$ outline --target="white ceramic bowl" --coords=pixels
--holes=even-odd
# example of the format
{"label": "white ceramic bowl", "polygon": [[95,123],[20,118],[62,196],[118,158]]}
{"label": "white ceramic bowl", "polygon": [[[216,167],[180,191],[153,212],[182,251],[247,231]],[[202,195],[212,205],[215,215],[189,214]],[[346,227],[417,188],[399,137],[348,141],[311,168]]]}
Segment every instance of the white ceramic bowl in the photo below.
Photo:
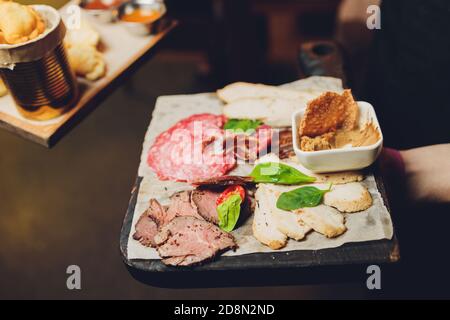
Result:
{"label": "white ceramic bowl", "polygon": [[378,128],[380,134],[380,138],[377,143],[369,146],[359,147],[352,147],[337,149],[309,152],[301,151],[299,144],[298,127],[305,111],[304,109],[293,114],[292,123],[293,144],[294,150],[301,164],[308,169],[316,173],[336,172],[343,171],[363,169],[373,164],[376,160],[382,149],[383,143],[383,137],[377,117],[373,106],[369,103],[360,101],[358,104],[360,111],[360,117],[359,124],[362,126],[370,121]]}

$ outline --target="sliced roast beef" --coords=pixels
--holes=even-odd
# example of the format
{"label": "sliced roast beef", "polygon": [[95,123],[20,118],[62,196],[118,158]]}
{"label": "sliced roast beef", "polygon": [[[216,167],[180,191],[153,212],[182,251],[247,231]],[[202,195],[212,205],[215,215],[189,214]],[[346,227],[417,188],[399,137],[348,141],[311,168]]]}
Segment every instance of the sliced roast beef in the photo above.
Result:
{"label": "sliced roast beef", "polygon": [[183,191],[175,194],[169,199],[171,199],[170,204],[167,210],[167,215],[172,219],[179,216],[192,216],[202,220],[202,218],[199,214],[197,209],[191,198],[192,191]]}
{"label": "sliced roast beef", "polygon": [[162,262],[168,265],[179,266],[188,266],[202,262],[211,259],[217,254],[225,250],[235,248],[236,244],[232,235],[225,232],[211,223],[191,216],[175,217],[168,225],[162,228],[155,238],[155,242],[158,246],[157,250],[163,259]]}
{"label": "sliced roast beef", "polygon": [[221,176],[223,177],[219,177],[201,181],[198,181],[194,183],[193,184],[199,187],[204,188],[217,188],[235,185],[242,185],[240,186],[250,185],[254,184],[253,180],[251,177],[243,176]]}
{"label": "sliced roast beef", "polygon": [[198,212],[205,220],[213,223],[217,225],[219,224],[216,202],[222,192],[218,192],[209,190],[205,190],[197,189],[192,192],[192,200],[197,208]]}
{"label": "sliced roast beef", "polygon": [[143,245],[149,247],[155,247],[154,238],[160,229],[178,216],[192,216],[199,219],[203,219],[191,198],[192,191],[185,191],[174,194],[171,198],[170,204],[167,210],[155,199],[151,199],[149,203],[149,207],[141,216],[135,226],[135,231],[133,238],[138,241]]}
{"label": "sliced roast beef", "polygon": [[149,208],[142,214],[135,226],[135,232],[133,238],[141,243],[142,245],[150,247],[154,247],[155,245],[154,237],[158,232],[159,227],[168,223],[169,221],[166,215],[166,212],[156,199],[151,199],[149,204]]}

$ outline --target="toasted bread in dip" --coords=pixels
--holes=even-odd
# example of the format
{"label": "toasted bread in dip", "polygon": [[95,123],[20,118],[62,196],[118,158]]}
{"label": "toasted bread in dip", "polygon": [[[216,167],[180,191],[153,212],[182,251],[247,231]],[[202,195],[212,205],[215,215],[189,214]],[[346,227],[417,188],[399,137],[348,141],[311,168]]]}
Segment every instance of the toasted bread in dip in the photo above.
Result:
{"label": "toasted bread in dip", "polygon": [[335,132],[339,129],[348,130],[352,130],[357,127],[357,121],[359,117],[359,111],[358,106],[353,97],[350,90],[344,90],[343,95],[332,92],[326,92],[316,99],[309,102],[305,113],[301,121],[299,130],[300,136],[306,136],[313,138],[322,135],[326,133]]}
{"label": "toasted bread in dip", "polygon": [[331,92],[326,93],[309,103],[299,126],[299,140],[301,150],[309,152],[314,151],[337,149],[347,147],[355,147],[368,146],[376,143],[381,138],[379,130],[372,122],[368,122],[363,126],[359,128],[359,108],[352,95],[350,90],[345,90],[342,95]]}

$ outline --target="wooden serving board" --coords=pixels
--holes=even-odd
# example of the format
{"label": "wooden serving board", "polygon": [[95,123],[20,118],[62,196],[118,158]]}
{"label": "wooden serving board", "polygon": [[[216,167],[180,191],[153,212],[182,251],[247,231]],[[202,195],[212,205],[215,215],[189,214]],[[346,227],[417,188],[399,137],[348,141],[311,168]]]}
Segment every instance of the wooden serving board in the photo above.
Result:
{"label": "wooden serving board", "polygon": [[[10,95],[0,98],[0,127],[4,128],[25,138],[45,146],[50,147],[56,143],[64,134],[93,109],[110,93],[122,75],[141,59],[145,57],[178,23],[174,20],[166,20],[161,32],[155,35],[147,36],[138,36],[131,34],[119,23],[113,23],[107,24],[98,22],[91,18],[83,17],[100,33],[103,52],[108,68],[106,76],[95,82],[91,82],[81,79],[79,81],[81,94],[77,103],[69,112],[55,119],[47,121],[32,121],[21,116],[17,110],[14,101]],[[59,10],[63,17],[67,12],[67,7],[73,4],[70,2]]]}
{"label": "wooden serving board", "polygon": [[[190,271],[194,272],[205,271],[236,271],[270,269],[277,269],[281,270],[302,268],[300,269],[307,269],[315,267],[337,267],[349,265],[384,264],[396,263],[400,258],[399,245],[395,235],[391,240],[382,240],[358,243],[349,243],[337,248],[318,250],[303,250],[283,252],[263,253],[257,253],[238,256],[220,256],[213,261],[202,265],[189,268],[184,268],[170,267],[165,265],[159,260],[135,260],[128,259],[127,249],[129,236],[132,229],[132,224],[133,216],[142,177],[138,177],[132,192],[131,198],[121,231],[120,242],[120,247],[122,258],[128,266],[142,272],[159,273],[173,273]],[[383,182],[379,174],[375,173],[376,182],[385,204],[389,211],[390,210]]]}

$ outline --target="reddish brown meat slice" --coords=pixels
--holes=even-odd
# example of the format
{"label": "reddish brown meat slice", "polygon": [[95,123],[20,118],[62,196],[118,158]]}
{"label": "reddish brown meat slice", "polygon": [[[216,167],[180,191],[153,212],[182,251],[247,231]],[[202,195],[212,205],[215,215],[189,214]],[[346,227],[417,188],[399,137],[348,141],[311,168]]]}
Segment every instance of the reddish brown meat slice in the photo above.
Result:
{"label": "reddish brown meat slice", "polygon": [[167,210],[162,207],[157,200],[151,199],[149,203],[149,207],[141,216],[135,226],[135,231],[133,238],[138,241],[144,246],[153,247],[155,246],[154,239],[155,235],[158,233],[159,229],[166,225],[176,217],[179,216],[192,216],[199,219],[203,219],[199,213],[197,208],[191,199],[192,191],[184,191],[174,194],[171,198],[170,204]]}
{"label": "reddish brown meat slice", "polygon": [[155,199],[151,199],[149,204],[149,208],[142,214],[135,226],[135,232],[133,238],[138,241],[143,245],[149,247],[154,247],[155,245],[154,238],[158,231],[159,226],[165,225],[169,222],[166,215],[164,208]]}
{"label": "reddish brown meat slice", "polygon": [[263,156],[269,152],[273,134],[274,132],[271,127],[266,125],[262,125],[256,129],[256,131],[251,134],[247,134],[242,132],[238,133],[230,131],[226,131],[224,146],[226,150],[232,151],[235,155],[237,159],[243,160],[252,163],[259,157]]}
{"label": "reddish brown meat slice", "polygon": [[241,176],[223,176],[221,177],[213,178],[201,181],[194,182],[193,184],[200,187],[206,188],[223,187],[235,185],[239,185],[243,186],[251,184],[254,184],[253,180],[251,177]]}
{"label": "reddish brown meat slice", "polygon": [[183,191],[175,194],[170,198],[171,200],[169,207],[167,211],[167,216],[170,217],[170,222],[174,218],[180,216],[192,216],[202,220],[202,216],[198,214],[198,209],[192,201],[191,196],[193,191]]}
{"label": "reddish brown meat slice", "polygon": [[236,244],[232,235],[223,231],[216,226],[206,221],[186,216],[184,217],[177,217],[171,221],[168,225],[164,226],[155,238],[155,242],[158,246],[157,250],[163,259],[162,262],[168,265],[179,266],[188,266],[202,262],[211,259],[217,254],[225,250],[235,248]]}
{"label": "reddish brown meat slice", "polygon": [[272,144],[272,148],[276,151],[275,153],[279,152],[278,153],[280,159],[285,159],[295,155],[295,153],[293,149],[293,143],[292,132],[291,128],[287,128],[289,129],[283,129],[279,131],[278,136],[278,137],[273,140]]}
{"label": "reddish brown meat slice", "polygon": [[219,223],[218,215],[216,207],[216,201],[222,193],[209,190],[194,190],[192,193],[192,200],[197,208],[198,212],[205,220],[218,225]]}

